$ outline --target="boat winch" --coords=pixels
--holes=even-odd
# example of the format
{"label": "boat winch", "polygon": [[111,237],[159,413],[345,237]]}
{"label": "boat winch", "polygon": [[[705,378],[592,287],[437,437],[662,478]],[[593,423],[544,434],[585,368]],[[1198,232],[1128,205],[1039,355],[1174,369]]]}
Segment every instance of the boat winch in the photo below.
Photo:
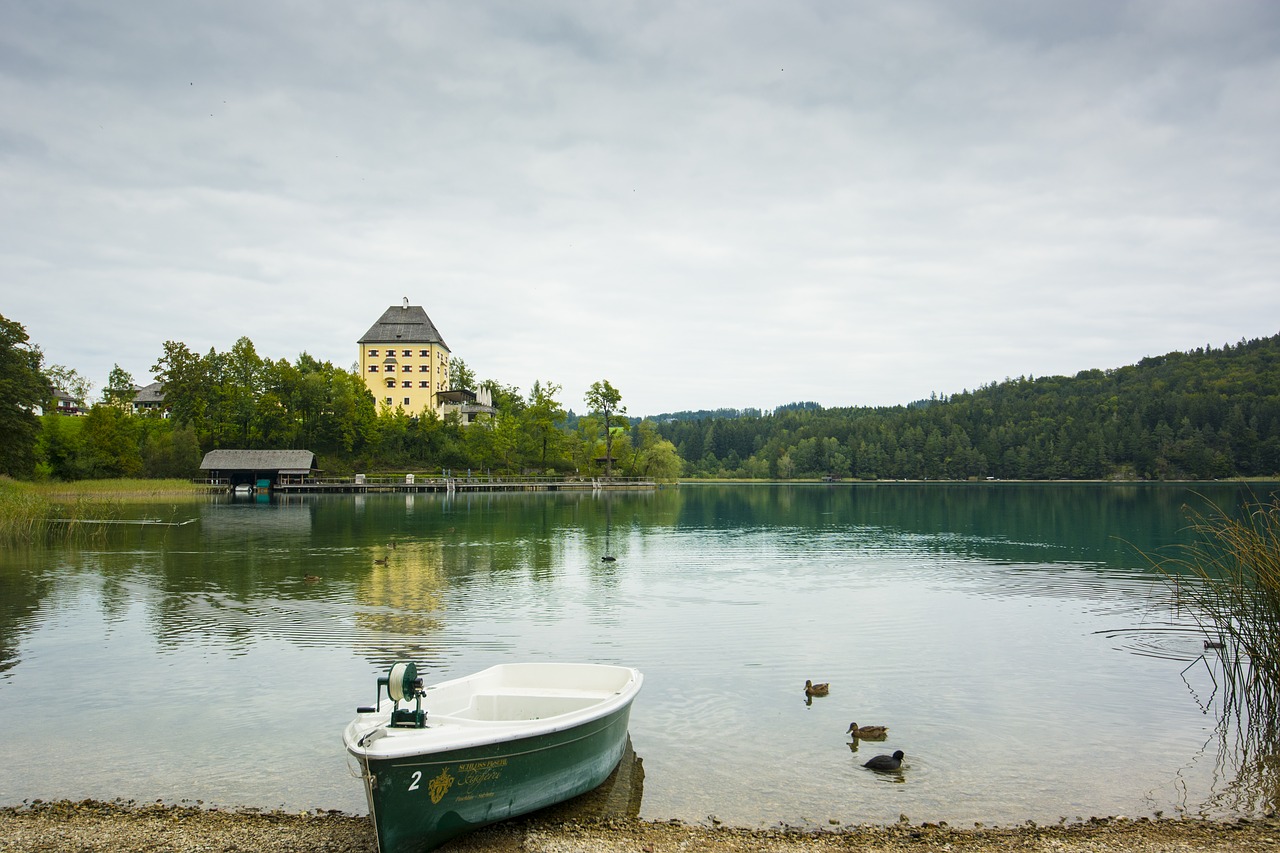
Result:
{"label": "boat winch", "polygon": [[[422,707],[422,700],[424,695],[423,680],[418,676],[415,664],[408,662],[396,662],[390,668],[387,675],[377,679],[376,706],[362,706],[356,709],[358,713],[373,713],[379,711],[384,686],[388,697],[393,703],[389,727],[425,728],[426,714]],[[413,700],[416,706],[412,709],[400,707],[400,703]]]}

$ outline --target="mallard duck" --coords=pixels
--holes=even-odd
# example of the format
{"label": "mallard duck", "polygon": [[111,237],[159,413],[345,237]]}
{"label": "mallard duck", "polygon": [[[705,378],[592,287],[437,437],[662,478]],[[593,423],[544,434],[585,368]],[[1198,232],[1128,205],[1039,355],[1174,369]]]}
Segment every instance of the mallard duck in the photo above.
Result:
{"label": "mallard duck", "polygon": [[846,734],[852,735],[855,739],[882,740],[887,736],[887,726],[880,726],[876,725],[868,726],[860,726],[855,722],[850,724]]}
{"label": "mallard duck", "polygon": [[602,562],[616,562],[616,557],[608,555],[600,557]]}
{"label": "mallard duck", "polygon": [[900,769],[905,756],[903,751],[899,750],[890,755],[878,755],[865,762],[863,766],[878,771],[896,771]]}
{"label": "mallard duck", "polygon": [[320,576],[309,574],[304,576],[304,581],[308,583],[315,583],[321,580]]}
{"label": "mallard duck", "polygon": [[805,694],[810,697],[817,696],[827,696],[829,693],[829,683],[814,683],[810,680],[806,680],[805,687]]}
{"label": "mallard duck", "polygon": [[382,558],[374,558],[373,563],[379,565],[385,565],[387,562],[387,556]]}

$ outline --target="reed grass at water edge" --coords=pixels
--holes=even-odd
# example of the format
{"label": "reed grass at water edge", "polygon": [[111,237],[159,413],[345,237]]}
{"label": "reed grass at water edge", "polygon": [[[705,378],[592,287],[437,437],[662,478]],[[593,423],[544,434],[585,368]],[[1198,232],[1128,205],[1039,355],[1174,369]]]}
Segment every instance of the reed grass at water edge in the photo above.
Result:
{"label": "reed grass at water edge", "polygon": [[101,522],[112,522],[121,519],[123,504],[135,500],[149,501],[161,497],[168,499],[184,497],[199,498],[202,494],[199,487],[183,480],[118,480],[80,481],[73,483],[27,483],[0,476],[0,544],[26,544],[48,540],[71,541],[101,535],[106,526]]}

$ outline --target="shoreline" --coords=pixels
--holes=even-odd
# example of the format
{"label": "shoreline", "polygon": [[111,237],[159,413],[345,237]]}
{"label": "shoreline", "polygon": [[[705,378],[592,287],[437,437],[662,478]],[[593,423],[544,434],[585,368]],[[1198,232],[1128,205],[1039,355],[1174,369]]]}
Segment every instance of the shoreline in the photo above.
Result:
{"label": "shoreline", "polygon": [[[1172,850],[1220,852],[1272,848],[1280,843],[1280,820],[1275,816],[1217,821],[1200,818],[1093,818],[1083,823],[959,829],[941,823],[840,826],[812,831],[787,828],[751,829],[622,818],[581,819],[560,817],[546,811],[484,827],[443,846],[441,851],[491,851],[495,853],[585,853],[592,850],[613,853],[713,853],[817,851],[973,851],[1050,850],[1060,853],[1153,853]],[[124,802],[39,800],[20,806],[0,807],[0,852],[19,853],[54,850],[115,851],[122,853],[169,851],[328,851],[332,853],[376,853],[376,842],[369,818],[335,811],[289,812]]]}

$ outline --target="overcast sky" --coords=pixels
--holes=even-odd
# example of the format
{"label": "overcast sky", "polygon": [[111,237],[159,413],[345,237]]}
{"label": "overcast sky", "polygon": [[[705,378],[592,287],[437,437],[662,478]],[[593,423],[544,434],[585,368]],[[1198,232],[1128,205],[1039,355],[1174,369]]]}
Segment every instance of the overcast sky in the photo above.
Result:
{"label": "overcast sky", "polygon": [[0,2],[0,314],[23,324],[50,362],[75,368],[101,387],[115,362],[145,385],[167,338],[222,352],[247,335],[263,357],[294,359],[303,351],[348,368],[364,331],[403,297],[425,308],[451,350],[480,377],[527,390],[535,379],[562,385],[561,403],[580,412],[590,383],[608,378],[632,415],[813,400],[826,406],[898,404],[1017,377],[1123,366],[1146,356],[1280,333],[1280,5],[1276,2],[955,2],[951,0],[660,2],[227,2]]}

